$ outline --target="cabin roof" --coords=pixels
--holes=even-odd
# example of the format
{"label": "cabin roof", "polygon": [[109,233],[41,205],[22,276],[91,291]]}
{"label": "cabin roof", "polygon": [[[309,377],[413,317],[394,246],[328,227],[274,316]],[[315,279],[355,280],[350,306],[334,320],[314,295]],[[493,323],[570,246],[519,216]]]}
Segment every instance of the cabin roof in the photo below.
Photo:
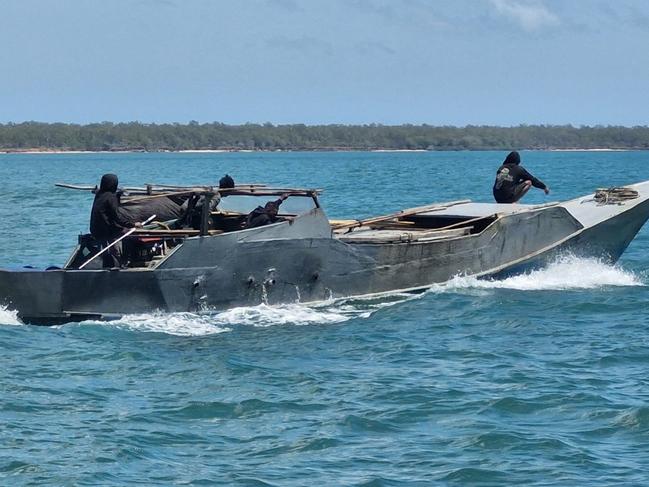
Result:
{"label": "cabin roof", "polygon": [[[284,194],[291,196],[316,196],[322,193],[322,189],[308,188],[274,187],[263,184],[249,183],[239,184],[232,188],[218,188],[218,186],[185,186],[158,184],[148,184],[142,187],[120,187],[119,190],[123,191],[126,198],[133,197],[163,195],[161,196],[183,195],[195,193],[219,193],[221,197],[233,195],[270,196],[280,196]],[[98,186],[63,183],[55,183],[55,186],[70,189],[96,192]]]}

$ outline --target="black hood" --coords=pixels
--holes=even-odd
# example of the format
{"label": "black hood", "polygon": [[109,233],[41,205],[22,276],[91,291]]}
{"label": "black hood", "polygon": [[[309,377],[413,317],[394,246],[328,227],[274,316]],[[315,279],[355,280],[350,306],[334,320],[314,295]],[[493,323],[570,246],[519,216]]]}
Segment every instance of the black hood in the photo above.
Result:
{"label": "black hood", "polygon": [[230,188],[234,188],[235,184],[233,178],[227,174],[219,180],[219,188],[226,189]]}
{"label": "black hood", "polygon": [[504,164],[512,164],[516,165],[520,164],[520,156],[518,152],[516,151],[511,151],[507,156],[503,163]]}
{"label": "black hood", "polygon": [[267,202],[264,207],[264,210],[271,212],[277,213],[279,209],[279,205],[275,202],[271,201],[272,202]]}
{"label": "black hood", "polygon": [[106,174],[102,176],[100,187],[100,191],[105,192],[109,192],[114,193],[117,191],[118,183],[118,177],[114,174]]}

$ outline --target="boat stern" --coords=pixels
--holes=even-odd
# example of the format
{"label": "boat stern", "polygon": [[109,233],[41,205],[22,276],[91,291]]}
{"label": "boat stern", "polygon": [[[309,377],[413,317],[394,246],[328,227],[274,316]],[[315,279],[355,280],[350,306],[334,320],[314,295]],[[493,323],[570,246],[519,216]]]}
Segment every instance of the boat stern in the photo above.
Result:
{"label": "boat stern", "polygon": [[0,269],[0,303],[8,309],[17,311],[21,321],[28,322],[30,317],[37,317],[56,316],[62,314],[62,302],[63,272],[59,270],[46,271],[29,268],[22,268],[18,269]]}

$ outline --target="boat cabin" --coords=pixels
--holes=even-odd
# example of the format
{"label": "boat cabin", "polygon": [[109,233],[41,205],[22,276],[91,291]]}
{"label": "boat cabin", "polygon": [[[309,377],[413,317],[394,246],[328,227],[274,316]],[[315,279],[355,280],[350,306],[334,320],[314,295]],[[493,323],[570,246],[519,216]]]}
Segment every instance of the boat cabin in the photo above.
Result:
{"label": "boat cabin", "polygon": [[[293,219],[319,207],[318,196],[320,190],[270,187],[263,185],[240,185],[233,188],[223,189],[204,187],[185,188],[149,185],[145,188],[132,188],[121,195],[121,208],[126,214],[149,215],[161,213],[162,217],[157,217],[143,228],[134,230],[121,242],[125,268],[154,268],[188,238],[214,236],[246,230],[248,215],[256,208],[283,197],[277,216],[277,223]],[[102,269],[102,258],[97,256],[101,249],[97,241],[89,233],[78,236],[78,244],[65,265],[65,269]],[[67,188],[72,185],[59,185]],[[130,218],[137,221],[141,218]]]}

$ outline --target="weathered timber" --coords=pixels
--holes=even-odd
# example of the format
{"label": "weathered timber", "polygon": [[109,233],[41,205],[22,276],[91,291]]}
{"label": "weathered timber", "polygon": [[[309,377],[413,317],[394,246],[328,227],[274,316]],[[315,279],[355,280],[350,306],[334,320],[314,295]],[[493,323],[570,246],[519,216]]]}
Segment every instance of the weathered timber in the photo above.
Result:
{"label": "weathered timber", "polygon": [[360,220],[357,220],[353,223],[348,223],[341,225],[332,227],[337,231],[345,229],[351,229],[369,225],[372,224],[413,215],[424,212],[443,210],[451,206],[470,202],[472,200],[458,200],[442,204],[438,203],[434,204],[402,210],[392,214]]}

